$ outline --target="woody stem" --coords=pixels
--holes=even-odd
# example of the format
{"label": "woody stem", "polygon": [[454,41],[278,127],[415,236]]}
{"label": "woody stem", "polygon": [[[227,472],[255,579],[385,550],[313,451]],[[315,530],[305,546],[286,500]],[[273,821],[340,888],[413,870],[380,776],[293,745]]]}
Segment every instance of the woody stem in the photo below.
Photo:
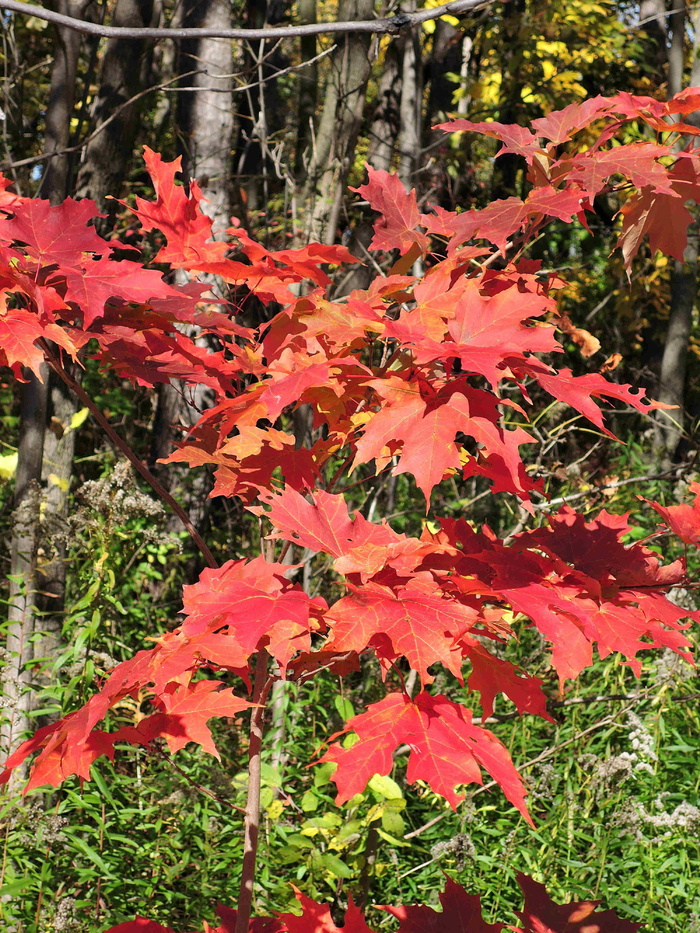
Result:
{"label": "woody stem", "polygon": [[207,545],[180,504],[163,486],[142,461],[134,453],[128,445],[117,433],[80,384],[68,374],[57,357],[52,351],[46,342],[42,340],[45,357],[48,364],[67,386],[88,409],[113,443],[124,455],[143,478],[151,487],[162,501],[166,503],[178,517],[205,559],[209,567],[217,569],[218,565]]}
{"label": "woody stem", "polygon": [[264,703],[268,685],[267,677],[268,655],[266,649],[262,647],[257,653],[255,665],[255,674],[252,701],[258,705],[251,709],[249,741],[248,789],[244,830],[244,848],[235,933],[248,933],[251,912],[256,863],[259,826],[261,776],[261,751],[265,710]]}

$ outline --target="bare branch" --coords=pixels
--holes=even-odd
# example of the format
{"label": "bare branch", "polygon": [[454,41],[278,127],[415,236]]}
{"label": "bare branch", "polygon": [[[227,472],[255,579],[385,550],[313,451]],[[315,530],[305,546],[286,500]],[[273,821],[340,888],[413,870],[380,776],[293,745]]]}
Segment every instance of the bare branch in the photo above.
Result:
{"label": "bare branch", "polygon": [[365,32],[365,33],[397,35],[447,14],[455,16],[466,14],[490,5],[494,0],[454,0],[434,8],[408,13],[400,13],[388,18],[382,18],[371,21],[343,22],[331,22],[256,29],[232,29],[149,27],[118,27],[89,22],[16,0],[1,0],[0,8],[60,25],[84,33],[101,37],[142,39],[225,38],[235,40],[266,40],[294,38],[300,36]]}

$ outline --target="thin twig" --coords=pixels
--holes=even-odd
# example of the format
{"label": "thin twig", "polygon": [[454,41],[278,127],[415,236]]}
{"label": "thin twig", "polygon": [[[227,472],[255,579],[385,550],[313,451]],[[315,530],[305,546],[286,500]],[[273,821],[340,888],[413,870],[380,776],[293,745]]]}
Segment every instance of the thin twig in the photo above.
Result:
{"label": "thin twig", "polygon": [[219,565],[211,553],[207,545],[181,505],[165,488],[142,461],[136,456],[129,446],[117,433],[80,384],[67,373],[46,342],[42,340],[42,345],[47,363],[66,385],[85,405],[116,447],[120,450],[162,501],[166,503],[178,517],[205,559],[209,567],[217,569]]}
{"label": "thin twig", "polygon": [[171,84],[183,78],[201,73],[193,70],[183,75],[178,75],[164,83],[147,88],[139,92],[115,108],[105,120],[91,133],[78,144],[39,155],[11,162],[2,162],[2,170],[14,169],[47,161],[55,157],[78,152],[87,145],[104,130],[128,107],[141,98],[155,91],[164,90]]}
{"label": "thin twig", "polygon": [[597,486],[592,487],[585,491],[555,498],[545,502],[537,503],[533,503],[532,506],[535,510],[546,510],[559,505],[566,504],[572,501],[587,497],[591,497],[597,493],[615,489],[626,485],[643,481],[674,480],[677,478],[676,471],[667,471],[662,473],[651,475],[642,475],[615,481]]}
{"label": "thin twig", "polygon": [[245,809],[218,795],[209,789],[197,782],[178,765],[173,760],[173,759],[154,743],[150,743],[147,747],[150,751],[158,754],[171,766],[192,786],[200,792],[208,796],[212,799],[225,806],[245,814]]}
{"label": "thin twig", "polygon": [[240,40],[262,40],[285,39],[311,35],[368,33],[398,35],[444,15],[463,15],[491,5],[494,0],[454,0],[436,7],[411,13],[400,13],[390,17],[367,21],[333,22],[254,29],[139,27],[119,27],[90,22],[17,0],[3,0],[0,8],[33,17],[91,35],[108,38],[154,39],[221,38]]}

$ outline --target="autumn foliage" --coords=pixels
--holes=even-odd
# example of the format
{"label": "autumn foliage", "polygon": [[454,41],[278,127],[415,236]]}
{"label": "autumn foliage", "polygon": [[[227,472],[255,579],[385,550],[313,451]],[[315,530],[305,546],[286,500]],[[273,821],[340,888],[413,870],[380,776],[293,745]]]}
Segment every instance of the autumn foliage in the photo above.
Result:
{"label": "autumn foliage", "polygon": [[[214,496],[238,497],[264,523],[267,545],[262,554],[209,567],[183,593],[183,623],[113,670],[86,705],[38,731],[9,757],[3,777],[36,752],[27,789],[59,784],[72,774],[88,780],[92,764],[124,742],[146,746],[163,739],[173,754],[191,741],[218,755],[207,723],[214,717],[234,717],[265,701],[275,678],[306,679],[322,668],[343,677],[369,654],[387,675],[402,658],[418,677],[420,691],[393,690],[344,725],[355,744],[331,734],[319,760],[334,763],[339,803],[362,791],[372,775],[392,772],[396,748],[408,746],[406,781],[423,781],[456,808],[467,784],[482,784],[485,771],[528,822],[527,788],[505,746],[462,703],[433,691],[435,665],[441,665],[478,697],[486,719],[498,694],[508,695],[520,712],[549,718],[540,680],[489,650],[512,637],[515,617],[527,619],[551,645],[551,661],[562,684],[613,651],[639,672],[642,652],[662,646],[690,659],[687,628],[700,614],[679,609],[668,593],[686,582],[684,561],[666,563],[643,543],[626,544],[630,518],[602,511],[590,522],[567,506],[549,512],[546,522],[501,541],[489,528],[433,515],[418,538],[350,513],[342,490],[369,474],[411,474],[429,512],[433,489],[450,475],[487,477],[493,493],[508,493],[531,515],[544,500],[542,485],[521,460],[521,447],[537,442],[528,425],[531,388],[569,406],[606,434],[605,405],[622,403],[648,415],[658,405],[597,371],[580,376],[556,367],[560,332],[571,336],[584,352],[591,335],[557,314],[556,292],[564,283],[521,253],[551,220],[585,223],[598,194],[625,191],[618,245],[628,269],[643,241],[682,260],[689,217],[686,200],[700,201],[700,161],[694,151],[673,148],[677,135],[700,132],[676,120],[700,107],[700,89],[690,89],[668,103],[623,94],[568,107],[526,127],[455,120],[442,130],[485,133],[528,162],[530,192],[471,211],[422,210],[394,176],[368,168],[368,181],[356,190],[378,215],[371,249],[395,252],[391,273],[342,298],[330,298],[327,266],[358,261],[343,247],[316,244],[271,252],[235,225],[226,240],[213,240],[198,186],[177,184],[178,164],[145,150],[156,200],[137,199],[133,212],[144,232],[156,231],[164,241],[154,262],[190,273],[188,285],[167,285],[162,273],[99,237],[89,222],[96,214],[92,202],[67,200],[58,206],[13,195],[3,180],[0,228],[2,362],[21,379],[28,369],[40,376],[45,360],[60,376],[87,351],[120,376],[148,387],[178,379],[186,386],[205,385],[215,400],[168,461],[215,469]],[[626,933],[638,927],[586,903],[555,906],[536,882],[522,876],[524,903],[519,933],[582,931]],[[404,933],[444,929],[495,933],[505,927],[483,921],[478,900],[448,879],[440,913],[426,906],[386,907]],[[304,593],[284,559],[293,545],[331,561],[343,594],[333,603]],[[302,915],[250,921],[250,931],[336,931],[329,910],[298,894]],[[252,295],[270,312],[259,327],[243,326],[231,305],[213,300],[203,274],[218,276],[241,296]],[[667,508],[652,502],[664,524],[691,546],[700,540],[700,486],[694,503]],[[101,728],[110,709],[125,698],[150,696],[150,711],[138,724],[113,731]],[[287,415],[303,403],[313,410],[313,441],[299,447]],[[623,126],[649,126],[659,140],[617,144]],[[157,923],[139,919],[112,929],[117,933],[169,933]],[[351,933],[370,929],[351,900],[343,929]],[[222,907],[216,933],[234,933],[236,912]],[[256,663],[266,665],[263,686],[250,694]],[[194,330],[211,338],[212,351],[190,335]]]}

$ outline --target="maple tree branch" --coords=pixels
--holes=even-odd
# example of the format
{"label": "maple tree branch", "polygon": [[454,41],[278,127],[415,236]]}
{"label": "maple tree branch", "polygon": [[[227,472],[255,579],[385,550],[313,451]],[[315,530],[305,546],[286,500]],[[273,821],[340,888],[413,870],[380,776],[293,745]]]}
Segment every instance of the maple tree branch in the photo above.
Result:
{"label": "maple tree branch", "polygon": [[603,492],[641,481],[677,480],[677,471],[664,471],[666,472],[650,475],[640,475],[591,487],[585,491],[559,497],[543,502],[537,503],[533,503],[533,508],[537,510],[544,510],[576,500],[586,497],[592,497],[597,492]]}
{"label": "maple tree branch", "polygon": [[447,14],[455,16],[467,14],[492,4],[495,0],[453,0],[436,7],[408,13],[401,12],[389,17],[372,20],[345,22],[328,22],[257,29],[239,28],[226,29],[222,28],[120,27],[90,22],[17,0],[2,0],[0,8],[57,24],[82,33],[107,38],[145,39],[222,38],[236,40],[264,40],[283,39],[314,35],[367,33],[397,35]]}
{"label": "maple tree branch", "polygon": [[235,933],[248,933],[252,902],[256,863],[259,826],[261,776],[261,753],[264,717],[265,713],[264,698],[268,687],[267,676],[268,654],[266,648],[260,648],[256,656],[255,673],[252,702],[260,705],[251,708],[249,742],[248,788],[244,834],[244,848]]}
{"label": "maple tree branch", "polygon": [[216,570],[219,566],[205,542],[182,506],[165,488],[142,461],[134,453],[129,446],[118,434],[79,383],[68,374],[43,338],[41,342],[47,363],[72,392],[81,400],[117,448],[122,452],[137,471],[151,487],[161,500],[167,504],[180,520],[210,567]]}
{"label": "maple tree branch", "polygon": [[153,742],[146,746],[149,751],[157,753],[171,766],[193,787],[200,792],[208,796],[224,806],[242,813],[246,813],[245,809],[218,795],[206,787],[200,784],[191,777],[177,764],[173,760],[166,752]]}

